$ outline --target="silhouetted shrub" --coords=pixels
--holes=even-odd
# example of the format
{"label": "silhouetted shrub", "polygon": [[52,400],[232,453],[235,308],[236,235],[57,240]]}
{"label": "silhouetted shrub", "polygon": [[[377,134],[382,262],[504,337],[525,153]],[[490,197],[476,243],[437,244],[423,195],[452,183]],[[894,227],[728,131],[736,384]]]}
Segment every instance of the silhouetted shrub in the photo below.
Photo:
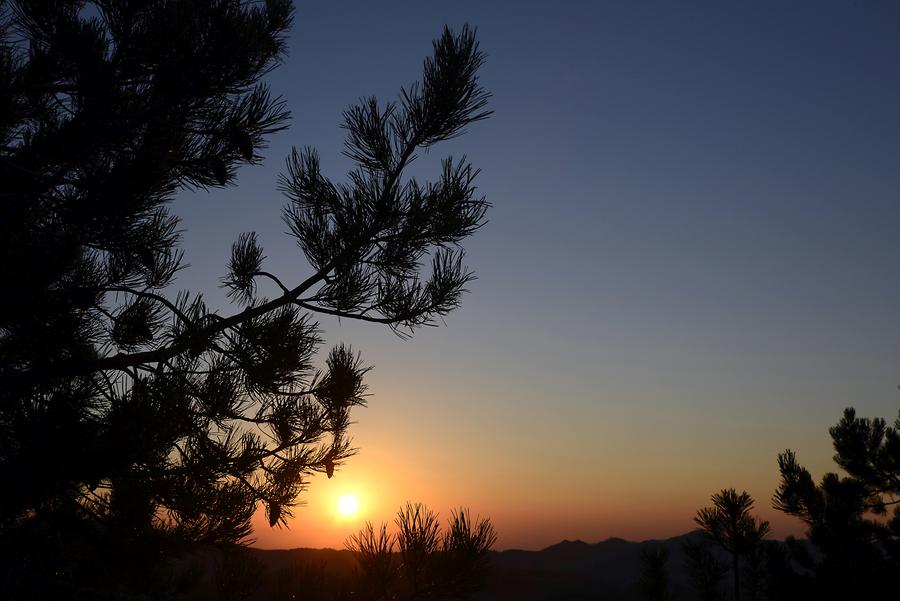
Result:
{"label": "silhouetted shrub", "polygon": [[465,598],[475,593],[483,586],[489,570],[488,553],[496,541],[496,534],[489,519],[473,519],[469,511],[463,509],[452,512],[445,531],[441,530],[437,515],[422,504],[408,504],[399,511],[394,523],[397,529],[396,534],[388,534],[386,523],[376,529],[370,522],[348,540],[347,547],[356,554],[359,564],[357,595],[373,600],[392,599]]}
{"label": "silhouetted shrub", "polygon": [[684,545],[685,563],[691,585],[698,597],[699,601],[721,601],[725,598],[722,589],[722,581],[728,570],[728,566],[718,561],[706,543],[702,542],[686,541]]}
{"label": "silhouetted shrub", "polygon": [[662,547],[653,547],[642,551],[640,556],[641,566],[641,574],[637,586],[638,593],[642,601],[673,601],[675,596],[670,589],[667,571],[668,551]]}

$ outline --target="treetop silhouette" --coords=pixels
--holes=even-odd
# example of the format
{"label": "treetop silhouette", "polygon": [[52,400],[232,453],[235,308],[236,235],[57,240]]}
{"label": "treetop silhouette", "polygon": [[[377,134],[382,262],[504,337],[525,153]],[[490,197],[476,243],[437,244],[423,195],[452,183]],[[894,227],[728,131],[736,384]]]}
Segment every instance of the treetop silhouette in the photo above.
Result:
{"label": "treetop silhouette", "polygon": [[829,430],[835,451],[834,461],[848,474],[826,473],[818,485],[808,470],[801,466],[794,451],[788,450],[778,456],[781,481],[772,501],[776,509],[799,518],[806,524],[808,540],[818,551],[811,554],[800,541],[791,541],[792,558],[803,568],[816,576],[816,592],[820,598],[882,598],[896,593],[896,575],[900,569],[900,417],[890,427],[884,419],[859,418],[853,408],[847,408],[839,422]]}
{"label": "treetop silhouette", "polygon": [[770,531],[769,523],[765,521],[758,521],[751,513],[754,503],[752,497],[745,491],[739,494],[733,489],[724,489],[712,496],[713,506],[701,508],[694,519],[703,531],[731,556],[735,601],[739,601],[741,597],[741,560],[755,551]]}

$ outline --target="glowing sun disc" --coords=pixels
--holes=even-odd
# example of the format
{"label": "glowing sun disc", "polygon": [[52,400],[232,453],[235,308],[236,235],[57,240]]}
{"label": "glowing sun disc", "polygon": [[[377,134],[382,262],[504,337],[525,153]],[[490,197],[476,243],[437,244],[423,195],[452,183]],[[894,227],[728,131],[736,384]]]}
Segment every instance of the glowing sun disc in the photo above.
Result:
{"label": "glowing sun disc", "polygon": [[359,508],[359,502],[355,495],[343,495],[338,499],[337,506],[338,510],[342,515],[351,516],[355,514]]}

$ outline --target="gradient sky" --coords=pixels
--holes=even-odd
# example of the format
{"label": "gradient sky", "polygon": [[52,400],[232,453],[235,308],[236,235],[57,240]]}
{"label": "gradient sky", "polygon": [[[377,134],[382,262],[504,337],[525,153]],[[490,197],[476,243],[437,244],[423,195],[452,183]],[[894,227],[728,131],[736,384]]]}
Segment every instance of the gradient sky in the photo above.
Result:
{"label": "gradient sky", "polygon": [[[178,285],[204,291],[215,305],[226,307],[218,284],[234,238],[255,229],[266,247],[268,269],[294,282],[309,272],[305,259],[284,231],[275,180],[292,145],[318,147],[326,174],[339,180],[349,165],[341,152],[340,112],[359,97],[374,94],[387,101],[420,75],[422,61],[442,26],[475,25],[488,60],[481,77],[497,114],[416,163],[417,175],[429,174],[442,155],[465,153],[481,170],[479,189],[493,203],[488,225],[467,244],[467,262],[480,276],[445,328],[427,328],[405,342],[379,326],[322,319],[329,343],[350,342],[375,369],[370,375],[370,407],[357,412],[352,434],[361,451],[333,480],[315,479],[288,530],[270,530],[259,521],[257,541],[262,547],[337,546],[366,519],[385,521],[404,500],[422,500],[444,515],[460,504],[494,520],[502,547],[540,548],[565,538],[595,541],[614,536],[640,540],[690,531],[694,512],[723,486],[749,490],[777,537],[802,532],[798,523],[769,509],[778,479],[776,453],[790,446],[817,477],[833,466],[827,430],[851,404],[863,415],[894,418],[900,405],[900,278],[900,72],[900,3],[894,2],[620,2],[299,2],[288,60],[269,80],[293,111],[292,129],[273,138],[263,166],[243,168],[236,189],[181,195],[173,207],[183,218],[188,269]],[[359,495],[362,512],[354,519],[335,517],[334,500],[345,491]]]}

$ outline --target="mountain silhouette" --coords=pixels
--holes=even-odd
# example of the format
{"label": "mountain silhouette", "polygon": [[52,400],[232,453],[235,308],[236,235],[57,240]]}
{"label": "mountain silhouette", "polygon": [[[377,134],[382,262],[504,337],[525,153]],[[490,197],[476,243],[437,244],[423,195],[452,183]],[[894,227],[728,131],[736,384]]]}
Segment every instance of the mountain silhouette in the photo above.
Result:
{"label": "mountain silhouette", "polygon": [[504,600],[598,599],[602,598],[626,601],[638,599],[635,584],[639,577],[641,552],[651,547],[664,547],[669,553],[668,565],[670,582],[679,599],[691,599],[692,595],[684,568],[683,544],[687,541],[700,539],[702,535],[697,531],[667,539],[632,542],[617,537],[594,543],[565,540],[539,551],[508,550],[495,553],[493,557],[494,571],[488,588],[480,598]]}
{"label": "mountain silhouette", "polygon": [[[669,553],[668,570],[670,585],[682,601],[694,600],[684,567],[683,543],[702,539],[702,533],[696,531],[668,539],[633,542],[614,537],[597,543],[565,540],[538,551],[510,550],[491,552],[492,571],[485,590],[475,596],[476,600],[523,601],[609,599],[620,601],[636,601],[638,597],[635,585],[639,577],[641,566],[640,556],[643,550],[655,547],[665,548]],[[298,570],[312,571],[320,574],[324,581],[337,580],[347,581],[357,566],[352,552],[344,550],[298,548],[287,550],[250,549],[251,556],[260,564],[258,599],[266,599],[270,586],[288,573]]]}

